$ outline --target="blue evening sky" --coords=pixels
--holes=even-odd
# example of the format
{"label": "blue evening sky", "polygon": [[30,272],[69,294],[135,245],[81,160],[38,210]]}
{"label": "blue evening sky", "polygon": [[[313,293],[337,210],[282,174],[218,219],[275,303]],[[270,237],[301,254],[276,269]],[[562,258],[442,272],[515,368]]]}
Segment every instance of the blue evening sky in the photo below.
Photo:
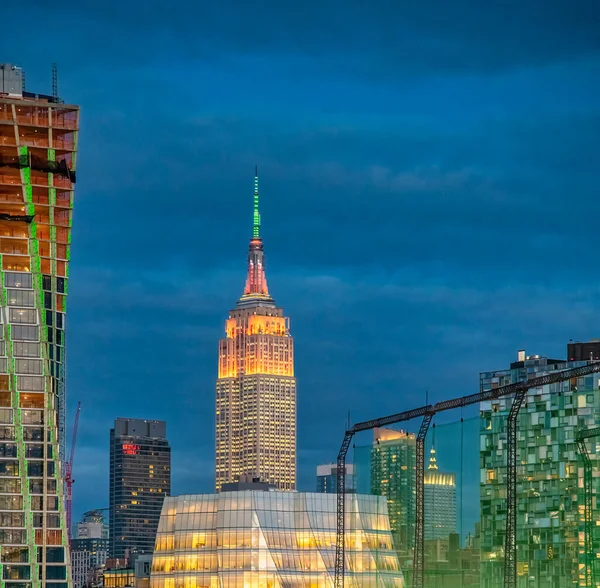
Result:
{"label": "blue evening sky", "polygon": [[598,283],[600,124],[600,4],[593,0],[507,0],[487,3],[471,0],[278,2],[274,0],[169,3],[149,0],[62,3],[9,1],[4,13],[28,12],[1,30],[0,60],[24,67],[29,91],[51,92],[51,62],[59,62],[60,96],[82,107],[68,315],[68,388],[70,412],[79,399],[83,405],[75,466],[74,513],[108,505],[108,444],[110,424],[118,416],[167,420],[173,451],[173,494],[213,490],[213,422],[217,345],[227,314],[242,291],[251,218],[253,169],[259,166],[269,289],[290,318],[295,341],[298,384],[299,489],[313,490],[315,465],[335,458],[349,410],[352,422],[421,405],[427,388],[432,401],[477,390],[479,371],[506,367],[518,350],[564,357],[567,340],[600,337],[600,287]]}

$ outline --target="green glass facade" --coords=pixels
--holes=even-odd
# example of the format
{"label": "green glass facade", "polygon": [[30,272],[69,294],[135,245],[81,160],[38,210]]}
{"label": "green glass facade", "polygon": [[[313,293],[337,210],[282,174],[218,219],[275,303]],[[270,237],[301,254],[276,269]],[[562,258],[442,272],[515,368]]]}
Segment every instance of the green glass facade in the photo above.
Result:
{"label": "green glass facade", "polygon": [[[517,451],[518,470],[517,475],[517,510],[518,587],[555,588],[586,586],[586,567],[583,464],[575,438],[578,431],[600,426],[600,407],[599,376],[595,375],[530,390],[519,413]],[[506,424],[512,398],[483,403],[480,408],[481,516],[481,588],[498,588],[502,587],[506,514]],[[535,357],[513,365],[513,369],[481,374],[482,388],[494,387],[527,376],[540,375],[553,369],[573,367],[582,363],[559,363]],[[590,439],[587,446],[593,468],[598,466],[598,447],[595,439]],[[599,520],[596,502],[599,477],[592,477],[593,521]],[[588,554],[590,566],[597,560],[598,546],[592,542],[593,554]]]}

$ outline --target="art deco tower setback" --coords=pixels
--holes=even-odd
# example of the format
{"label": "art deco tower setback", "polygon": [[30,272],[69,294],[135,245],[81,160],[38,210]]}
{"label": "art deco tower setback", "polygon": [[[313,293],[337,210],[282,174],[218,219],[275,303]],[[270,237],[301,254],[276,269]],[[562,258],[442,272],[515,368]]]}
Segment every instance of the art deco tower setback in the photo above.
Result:
{"label": "art deco tower setback", "polygon": [[0,570],[3,588],[66,588],[69,580],[67,528],[60,463],[64,456],[64,361],[66,295],[68,290],[68,270],[79,109],[60,102],[54,91],[52,96],[24,92],[22,71],[18,67],[0,64],[0,269],[2,291],[0,321]]}
{"label": "art deco tower setback", "polygon": [[237,481],[243,474],[275,485],[279,490],[294,490],[296,485],[296,381],[294,375],[293,339],[290,334],[289,320],[276,305],[268,290],[265,271],[263,244],[260,233],[258,174],[255,178],[253,229],[248,258],[248,271],[244,292],[225,324],[225,336],[219,343],[218,376],[216,388],[216,490],[220,490],[223,483]]}

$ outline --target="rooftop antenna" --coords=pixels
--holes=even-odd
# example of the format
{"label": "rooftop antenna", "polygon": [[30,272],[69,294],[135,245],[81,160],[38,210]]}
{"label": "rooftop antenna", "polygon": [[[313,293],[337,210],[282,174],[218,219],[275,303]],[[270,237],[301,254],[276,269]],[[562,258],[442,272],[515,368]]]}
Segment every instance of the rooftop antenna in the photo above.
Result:
{"label": "rooftop antenna", "polygon": [[22,87],[22,91],[25,92],[26,90],[26,74],[24,70],[22,70],[21,73]]}
{"label": "rooftop antenna", "polygon": [[58,78],[57,63],[52,63],[52,97],[54,103],[58,103]]}
{"label": "rooftop antenna", "polygon": [[254,191],[253,204],[253,239],[260,239],[260,225],[259,200],[258,179],[258,175],[257,164],[255,167]]}

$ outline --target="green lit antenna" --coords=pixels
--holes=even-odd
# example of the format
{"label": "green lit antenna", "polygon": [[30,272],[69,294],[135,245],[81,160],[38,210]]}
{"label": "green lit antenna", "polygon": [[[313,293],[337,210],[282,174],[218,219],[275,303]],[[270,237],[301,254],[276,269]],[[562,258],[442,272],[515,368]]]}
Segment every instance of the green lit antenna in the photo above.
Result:
{"label": "green lit antenna", "polygon": [[253,238],[260,239],[260,224],[259,201],[258,178],[258,171],[256,165],[255,170],[254,188],[253,209]]}

